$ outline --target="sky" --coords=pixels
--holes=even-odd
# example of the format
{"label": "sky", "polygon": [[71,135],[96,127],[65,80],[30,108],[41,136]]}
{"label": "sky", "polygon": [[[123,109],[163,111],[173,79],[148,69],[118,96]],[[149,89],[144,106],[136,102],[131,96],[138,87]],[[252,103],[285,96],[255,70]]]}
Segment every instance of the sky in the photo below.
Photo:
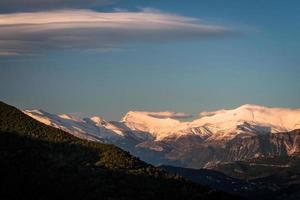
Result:
{"label": "sky", "polygon": [[209,0],[164,0],[158,1],[140,0],[1,0],[0,5],[0,100],[22,109],[42,109],[52,113],[65,113],[83,116],[99,115],[110,120],[119,120],[128,110],[159,111],[170,111],[186,113],[196,116],[199,112],[225,108],[231,109],[247,103],[275,107],[300,108],[300,83],[299,79],[300,69],[300,2],[296,0],[283,1],[277,0],[229,0],[225,1]]}

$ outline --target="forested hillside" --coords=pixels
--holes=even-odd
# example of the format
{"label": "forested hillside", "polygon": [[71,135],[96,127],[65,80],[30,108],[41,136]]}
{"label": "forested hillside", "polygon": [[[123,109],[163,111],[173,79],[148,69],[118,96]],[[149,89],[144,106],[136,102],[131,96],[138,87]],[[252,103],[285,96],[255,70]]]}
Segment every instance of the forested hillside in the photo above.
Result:
{"label": "forested hillside", "polygon": [[51,199],[58,198],[87,199],[234,199],[238,198],[221,192],[191,183],[178,176],[171,175],[132,156],[128,153],[112,145],[85,141],[74,137],[69,134],[62,131],[45,125],[27,116],[17,109],[0,101],[0,164],[1,168],[0,173],[1,178],[0,199]]}

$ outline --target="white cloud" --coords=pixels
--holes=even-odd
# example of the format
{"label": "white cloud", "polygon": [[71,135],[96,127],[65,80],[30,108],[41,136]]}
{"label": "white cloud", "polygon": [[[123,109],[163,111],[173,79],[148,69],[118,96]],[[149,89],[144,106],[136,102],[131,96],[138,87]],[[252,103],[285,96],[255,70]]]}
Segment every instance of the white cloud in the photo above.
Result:
{"label": "white cloud", "polygon": [[181,119],[194,117],[190,114],[181,112],[176,112],[164,111],[162,112],[147,112],[148,115],[156,118],[166,118]]}
{"label": "white cloud", "polygon": [[221,110],[215,111],[206,111],[199,113],[199,117],[209,117],[219,114],[225,113],[228,111],[224,109]]}
{"label": "white cloud", "polygon": [[131,12],[125,11],[105,13],[88,10],[63,10],[40,12],[22,13],[0,14],[0,52],[13,53],[17,54],[41,52],[49,50],[66,49],[85,49],[114,48],[128,42],[137,42],[141,41],[152,42],[161,42],[165,41],[199,39],[210,37],[218,37],[233,33],[232,29],[225,27],[206,23],[198,19],[194,18],[171,14],[149,9],[145,9],[138,12]]}

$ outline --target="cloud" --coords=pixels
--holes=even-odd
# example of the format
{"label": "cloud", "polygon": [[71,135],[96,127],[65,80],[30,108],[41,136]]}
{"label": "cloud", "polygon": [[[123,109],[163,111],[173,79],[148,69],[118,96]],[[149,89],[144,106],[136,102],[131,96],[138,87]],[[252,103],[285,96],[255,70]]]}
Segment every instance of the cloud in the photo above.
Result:
{"label": "cloud", "polygon": [[209,117],[219,114],[225,113],[228,111],[224,109],[221,110],[215,111],[207,111],[209,112],[206,111],[199,113],[199,117]]}
{"label": "cloud", "polygon": [[13,56],[20,55],[18,53],[14,52],[8,52],[2,51],[1,53],[0,51],[0,56]]}
{"label": "cloud", "polygon": [[161,112],[148,112],[147,114],[152,117],[159,118],[167,118],[180,119],[184,119],[194,117],[190,114],[181,112],[174,112],[165,111]]}
{"label": "cloud", "polygon": [[90,10],[61,10],[41,12],[20,13],[0,14],[0,55],[3,54],[30,54],[41,53],[44,51],[66,49],[72,50],[103,49],[108,49],[119,48],[122,44],[130,42],[160,42],[184,40],[200,39],[212,37],[221,37],[234,33],[233,29],[204,22],[199,19],[171,14],[155,10],[144,9],[138,12],[130,12],[126,11],[116,12],[98,12]]}
{"label": "cloud", "polygon": [[95,6],[99,6],[113,4],[113,0],[1,0],[0,3],[0,11],[9,12],[31,11],[51,10],[55,9],[74,8],[87,8]]}

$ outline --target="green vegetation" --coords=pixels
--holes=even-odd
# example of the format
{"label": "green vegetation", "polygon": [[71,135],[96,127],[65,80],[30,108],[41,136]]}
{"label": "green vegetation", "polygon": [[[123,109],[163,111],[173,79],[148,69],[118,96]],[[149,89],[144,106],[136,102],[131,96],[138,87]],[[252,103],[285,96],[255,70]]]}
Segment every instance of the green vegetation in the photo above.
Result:
{"label": "green vegetation", "polygon": [[233,199],[237,198],[221,192],[191,183],[178,176],[170,175],[163,170],[147,164],[126,152],[112,145],[85,141],[74,137],[69,134],[62,131],[45,125],[27,116],[17,109],[4,103],[0,102],[0,174],[1,180],[0,195],[0,199],[55,199],[59,198],[78,199],[152,199]]}

